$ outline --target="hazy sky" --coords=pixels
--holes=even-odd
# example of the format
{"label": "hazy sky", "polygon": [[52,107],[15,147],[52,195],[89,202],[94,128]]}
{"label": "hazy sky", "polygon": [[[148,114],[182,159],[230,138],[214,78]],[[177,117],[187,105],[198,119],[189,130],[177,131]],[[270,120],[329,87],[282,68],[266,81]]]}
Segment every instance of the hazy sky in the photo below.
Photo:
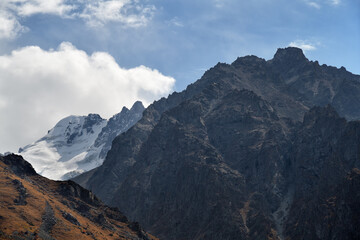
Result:
{"label": "hazy sky", "polygon": [[62,118],[68,115],[85,115],[90,112],[99,114],[106,119],[120,111],[123,106],[131,107],[132,103],[138,99],[148,104],[162,96],[166,96],[174,90],[181,91],[189,84],[200,78],[204,71],[219,62],[231,63],[236,57],[251,54],[270,60],[278,47],[295,46],[301,47],[309,59],[338,67],[344,66],[353,73],[360,74],[360,0],[354,0],[194,0],[26,0],[0,0],[0,152],[13,151],[41,137]]}

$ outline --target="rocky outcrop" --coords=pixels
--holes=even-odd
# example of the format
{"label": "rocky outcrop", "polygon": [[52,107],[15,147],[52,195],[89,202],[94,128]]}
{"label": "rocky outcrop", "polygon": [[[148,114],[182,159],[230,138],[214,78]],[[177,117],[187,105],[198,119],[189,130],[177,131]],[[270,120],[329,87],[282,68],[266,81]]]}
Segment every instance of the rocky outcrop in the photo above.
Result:
{"label": "rocky outcrop", "polygon": [[51,232],[54,226],[57,222],[57,220],[54,214],[54,211],[49,203],[49,202],[46,201],[46,203],[43,215],[42,216],[42,221],[39,232],[39,236],[41,239],[50,240],[54,240],[53,236],[52,238],[51,236]]}
{"label": "rocky outcrop", "polygon": [[[130,217],[161,238],[168,239],[338,239],[341,234],[348,236],[356,235],[356,228],[338,227],[331,222],[326,225],[321,219],[326,212],[320,206],[333,196],[340,199],[350,198],[345,192],[328,191],[342,185],[353,168],[359,168],[359,145],[358,122],[347,121],[360,118],[359,108],[345,103],[360,100],[360,77],[349,72],[309,61],[299,48],[278,49],[273,59],[268,61],[252,56],[239,58],[230,65],[221,63],[206,71],[202,78],[180,93],[175,93],[150,105],[144,112],[142,119],[126,132],[116,138],[102,166],[74,179],[93,191],[106,202],[119,207]],[[360,219],[356,211],[347,211],[338,218],[344,217],[351,227]],[[335,209],[344,209],[336,204]]]}
{"label": "rocky outcrop", "polygon": [[25,205],[27,204],[26,200],[27,194],[26,188],[23,185],[19,180],[16,179],[11,182],[14,184],[19,195],[18,196],[15,200],[14,198],[14,203],[17,205]]}
{"label": "rocky outcrop", "polygon": [[142,113],[145,109],[143,105],[140,101],[136,101],[133,105],[130,110],[125,107],[123,107],[122,111],[109,119],[107,124],[102,130],[95,141],[94,146],[98,147],[102,146],[101,153],[100,151],[99,157],[103,159],[105,158],[108,151],[110,150],[112,142],[115,137],[121,133],[126,131],[136,123],[142,117]]}
{"label": "rocky outcrop", "polygon": [[22,158],[19,158],[18,155],[13,154],[9,154],[5,156],[0,156],[2,161],[4,162],[4,164],[8,165],[14,173],[15,174],[22,177],[26,175],[27,176],[32,176],[37,175],[33,167],[26,161]]}
{"label": "rocky outcrop", "polygon": [[63,212],[62,215],[64,218],[70,222],[75,225],[80,226],[80,223],[79,222],[71,213]]}

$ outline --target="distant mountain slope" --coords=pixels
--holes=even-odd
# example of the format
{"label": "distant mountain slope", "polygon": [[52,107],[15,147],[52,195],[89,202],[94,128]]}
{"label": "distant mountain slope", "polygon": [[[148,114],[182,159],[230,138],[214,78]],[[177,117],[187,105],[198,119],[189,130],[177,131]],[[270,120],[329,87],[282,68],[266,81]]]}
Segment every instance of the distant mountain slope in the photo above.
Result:
{"label": "distant mountain slope", "polygon": [[115,208],[107,207],[90,192],[71,181],[62,182],[58,181],[53,181],[37,175],[31,165],[24,160],[21,156],[15,155],[8,155],[0,158],[0,239],[95,239],[130,239],[134,240],[141,239],[155,239],[154,237],[144,232],[137,223],[129,222],[125,216]]}
{"label": "distant mountain slope", "polygon": [[41,139],[20,149],[19,153],[32,164],[37,172],[46,177],[53,179],[68,179],[81,173],[92,169],[101,165],[107,153],[111,146],[112,140],[119,134],[127,130],[141,118],[144,108],[141,102],[136,102],[130,110],[124,107],[121,112],[115,115],[107,121],[96,114],[90,114],[87,116],[70,116],[63,119]]}
{"label": "distant mountain slope", "polygon": [[[231,64],[220,63],[206,72],[201,79],[190,85],[182,93],[175,93],[152,104],[144,111],[142,119],[126,132],[116,137],[103,165],[73,179],[98,194],[106,203],[121,207],[128,216],[139,221],[151,232],[164,239],[353,239],[359,236],[356,227],[360,217],[353,202],[360,201],[358,194],[350,190],[358,187],[358,170],[360,166],[359,121],[347,122],[360,118],[360,76],[349,73],[343,68],[339,69],[309,61],[299,48],[278,49],[273,59],[269,61],[253,56],[239,58]],[[340,202],[334,199],[344,199],[344,207]],[[337,225],[341,219],[347,224]]]}

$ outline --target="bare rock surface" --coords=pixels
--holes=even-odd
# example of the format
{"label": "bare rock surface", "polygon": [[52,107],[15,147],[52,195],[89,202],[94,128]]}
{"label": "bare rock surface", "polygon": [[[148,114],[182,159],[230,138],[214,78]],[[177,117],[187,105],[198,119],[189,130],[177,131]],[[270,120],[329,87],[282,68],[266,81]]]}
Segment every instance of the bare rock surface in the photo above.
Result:
{"label": "bare rock surface", "polygon": [[360,76],[349,73],[343,68],[339,69],[309,61],[299,48],[278,49],[273,59],[268,61],[254,56],[241,57],[231,64],[220,63],[204,73],[202,78],[187,87],[184,91],[156,101],[144,111],[142,119],[126,132],[116,137],[102,166],[88,173],[78,176],[74,180],[91,190],[107,203],[119,207],[132,219],[139,222],[147,230],[163,239],[355,239],[360,216],[354,204],[360,202],[357,176],[360,166],[360,122],[355,120],[360,119]]}

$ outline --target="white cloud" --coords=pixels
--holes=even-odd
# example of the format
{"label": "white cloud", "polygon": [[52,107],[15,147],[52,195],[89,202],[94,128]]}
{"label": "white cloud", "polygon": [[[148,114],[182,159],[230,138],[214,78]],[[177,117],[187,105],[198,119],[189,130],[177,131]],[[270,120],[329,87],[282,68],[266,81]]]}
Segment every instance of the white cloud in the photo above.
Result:
{"label": "white cloud", "polygon": [[138,1],[126,0],[112,0],[108,1],[96,0],[98,1],[93,1],[85,5],[85,8],[83,12],[78,15],[85,20],[92,26],[102,25],[108,22],[118,22],[122,23],[127,26],[136,27],[146,25],[148,21],[152,18],[155,9],[156,8],[152,5],[145,6],[138,3]]}
{"label": "white cloud", "polygon": [[316,2],[308,1],[307,0],[307,4],[312,7],[319,9],[321,8],[320,4]]}
{"label": "white cloud", "polygon": [[22,19],[37,14],[49,14],[59,16],[63,18],[79,18],[84,20],[91,26],[102,26],[109,22],[117,22],[126,27],[137,27],[146,25],[153,16],[156,9],[153,5],[142,4],[140,0],[0,0],[0,38],[5,38],[12,39],[22,32],[24,28],[20,23],[20,19]]}
{"label": "white cloud", "polygon": [[177,17],[172,18],[169,22],[169,24],[174,26],[177,27],[184,27],[184,25],[181,20]]}
{"label": "white cloud", "polygon": [[341,2],[341,0],[331,0],[331,3],[334,5],[339,5]]}
{"label": "white cloud", "polygon": [[12,10],[16,13],[21,16],[30,16],[36,14],[50,14],[62,16],[66,16],[77,6],[67,3],[67,1],[65,0],[5,0],[6,3],[7,1],[7,7]]}
{"label": "white cloud", "polygon": [[0,11],[0,39],[13,39],[23,32],[27,31],[27,28],[22,26],[21,25],[14,16],[5,12]]}
{"label": "white cloud", "polygon": [[18,147],[28,144],[42,136],[58,121],[63,117],[70,115],[85,115],[89,113],[98,113],[103,117],[107,118],[120,111],[123,105],[130,107],[137,100],[141,100],[146,105],[159,98],[166,95],[172,91],[175,79],[163,75],[158,71],[142,66],[130,69],[121,68],[110,54],[103,52],[97,52],[90,55],[76,48],[69,43],[62,43],[58,49],[46,51],[36,46],[30,46],[14,51],[9,55],[0,56],[0,111],[2,115],[0,119],[0,152],[9,150],[16,151]]}
{"label": "white cloud", "polygon": [[213,0],[214,2],[215,7],[218,8],[222,8],[224,5],[224,0]]}
{"label": "white cloud", "polygon": [[336,6],[340,4],[341,4],[341,0],[303,0],[306,4],[312,7],[319,9],[323,6],[321,5],[331,5]]}
{"label": "white cloud", "polygon": [[292,42],[287,46],[300,48],[305,51],[309,51],[316,50],[316,45],[303,40],[297,40]]}

